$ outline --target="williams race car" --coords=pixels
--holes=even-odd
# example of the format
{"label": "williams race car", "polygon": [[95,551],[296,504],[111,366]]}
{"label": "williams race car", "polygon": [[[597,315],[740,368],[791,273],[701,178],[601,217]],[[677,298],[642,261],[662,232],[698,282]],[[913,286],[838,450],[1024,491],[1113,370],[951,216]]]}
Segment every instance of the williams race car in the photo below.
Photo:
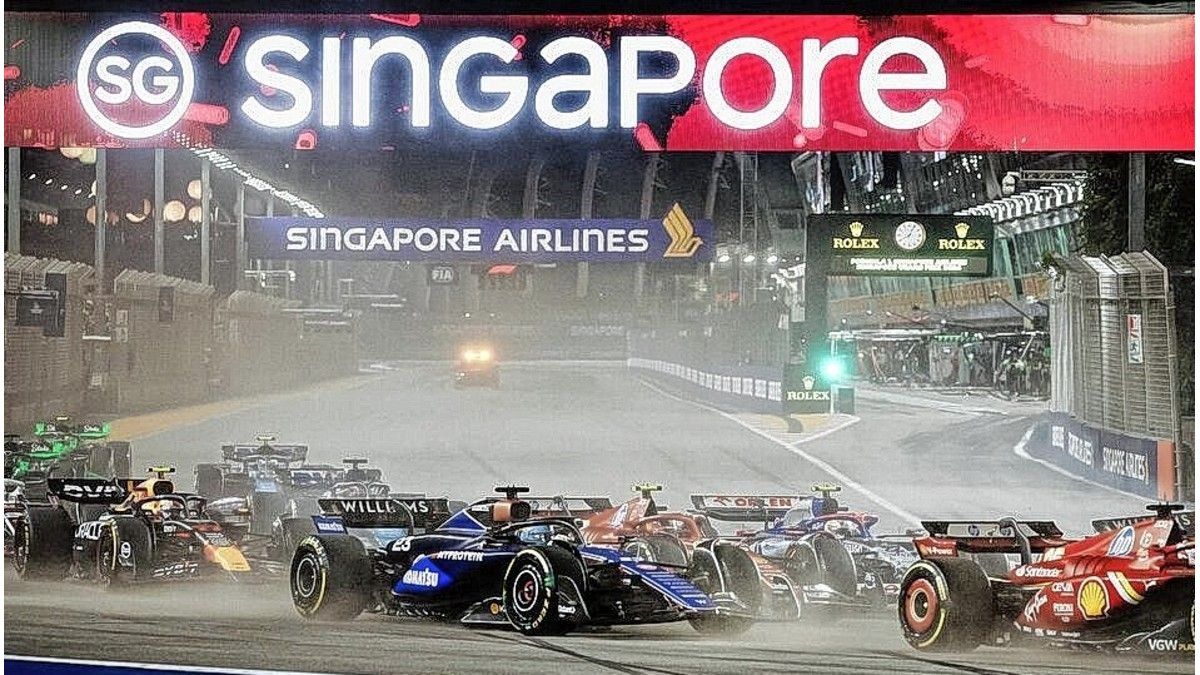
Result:
{"label": "williams race car", "polygon": [[[62,578],[66,576],[90,579],[104,585],[120,585],[135,582],[201,578],[250,579],[252,569],[237,546],[222,531],[220,525],[204,516],[205,499],[194,495],[178,493],[167,475],[175,470],[169,467],[150,468],[150,479],[49,478],[48,487],[53,501],[61,503],[48,506],[28,505],[22,527],[15,532],[13,564],[21,578]],[[94,520],[75,521],[61,502],[107,506]]]}
{"label": "williams race car", "polygon": [[[921,557],[902,578],[899,617],[904,638],[915,648],[924,651],[969,651],[981,645],[996,645],[1028,641],[1094,648],[1194,653],[1194,538],[1173,515],[1179,505],[1153,505],[1154,516],[1096,521],[1098,533],[1082,539],[1067,540],[1052,522],[1003,519],[996,521],[925,521],[928,535],[914,541]],[[1019,563],[1009,571],[1005,556],[1019,556]]]}
{"label": "williams race car", "polygon": [[525,634],[562,634],[586,625],[638,624],[684,620],[738,611],[723,599],[713,598],[672,570],[622,554],[613,548],[588,546],[572,518],[533,518],[530,504],[516,497],[528,488],[500,488],[505,497],[479,500],[430,531],[409,534],[381,546],[350,533],[349,525],[371,524],[425,529],[425,520],[396,500],[350,500],[339,517],[319,516],[316,525],[320,533],[302,540],[291,563],[290,582],[293,604],[303,618],[349,620],[369,608],[400,615],[436,616],[473,625],[509,626]]}

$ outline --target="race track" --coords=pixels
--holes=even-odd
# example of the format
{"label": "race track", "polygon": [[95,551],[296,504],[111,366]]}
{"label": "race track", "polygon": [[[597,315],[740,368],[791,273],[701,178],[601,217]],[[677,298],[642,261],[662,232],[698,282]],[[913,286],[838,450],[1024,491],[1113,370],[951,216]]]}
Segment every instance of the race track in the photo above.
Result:
{"label": "race track", "polygon": [[[527,484],[537,493],[625,495],[634,482],[663,482],[667,504],[683,506],[692,491],[803,493],[812,482],[836,479],[809,461],[822,461],[861,487],[843,494],[843,503],[879,512],[883,532],[912,525],[910,517],[1018,516],[1055,518],[1069,531],[1082,532],[1092,516],[1138,513],[1139,501],[1066,478],[1013,453],[1031,423],[1029,407],[986,404],[958,406],[869,392],[860,393],[857,424],[792,448],[743,427],[735,418],[676,399],[611,364],[542,364],[506,366],[503,390],[453,389],[446,365],[399,365],[346,386],[306,392],[136,440],[135,465],[175,463],[181,486],[190,487],[193,464],[218,459],[221,441],[245,441],[262,432],[277,432],[280,441],[309,442],[311,460],[335,463],[345,456],[367,456],[384,469],[394,488],[473,500],[501,483]],[[698,673],[749,670],[757,672],[1046,673],[1191,672],[1191,663],[1041,650],[982,649],[966,657],[929,658],[906,648],[891,615],[829,623],[759,625],[734,642],[697,637],[687,626],[652,626],[541,639],[422,621],[365,617],[346,625],[303,623],[292,611],[284,583],[243,588],[183,586],[137,589],[130,594],[97,591],[83,583],[25,583],[7,575],[5,589],[5,651],[14,654],[324,672],[597,672]]]}

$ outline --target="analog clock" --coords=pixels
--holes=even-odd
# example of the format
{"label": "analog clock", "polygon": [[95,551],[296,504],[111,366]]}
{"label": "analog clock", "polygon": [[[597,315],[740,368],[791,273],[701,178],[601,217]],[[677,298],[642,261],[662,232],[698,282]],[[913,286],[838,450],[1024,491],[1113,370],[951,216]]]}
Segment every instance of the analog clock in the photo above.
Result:
{"label": "analog clock", "polygon": [[905,250],[910,251],[915,250],[923,245],[926,239],[926,232],[923,225],[914,221],[904,221],[897,226],[894,233],[894,239],[898,246]]}

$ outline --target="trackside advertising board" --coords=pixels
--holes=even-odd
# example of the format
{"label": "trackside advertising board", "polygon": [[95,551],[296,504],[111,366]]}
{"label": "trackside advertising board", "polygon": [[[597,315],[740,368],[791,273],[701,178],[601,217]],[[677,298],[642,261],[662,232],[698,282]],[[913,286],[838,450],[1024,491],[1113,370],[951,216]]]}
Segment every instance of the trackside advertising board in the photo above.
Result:
{"label": "trackside advertising board", "polygon": [[989,217],[973,216],[849,214],[820,214],[809,218],[808,249],[811,254],[829,259],[828,273],[841,275],[922,276],[991,276],[993,264],[994,225]]}
{"label": "trackside advertising board", "polygon": [[1133,436],[1099,429],[1080,422],[1060,413],[1051,413],[1047,425],[1032,436],[1026,447],[1027,452],[1034,457],[1048,461],[1070,472],[1096,482],[1151,499],[1174,499],[1175,472],[1174,445],[1171,441]]}
{"label": "trackside advertising board", "polygon": [[526,264],[571,261],[632,262],[706,261],[712,259],[714,228],[710,221],[690,221],[676,205],[663,220],[613,219],[538,219],[518,220],[486,219],[430,220],[411,219],[295,218],[249,218],[245,221],[249,256],[270,259],[404,260],[439,262],[502,262]]}
{"label": "trackside advertising board", "polygon": [[500,139],[523,144],[541,139],[589,142],[615,135],[648,151],[762,150],[767,151],[1110,151],[1191,150],[1194,145],[1194,18],[1190,15],[689,16],[448,16],[419,14],[323,15],[319,16],[185,13],[5,13],[5,145],[43,147],[258,147],[376,149],[411,142],[490,147]]}

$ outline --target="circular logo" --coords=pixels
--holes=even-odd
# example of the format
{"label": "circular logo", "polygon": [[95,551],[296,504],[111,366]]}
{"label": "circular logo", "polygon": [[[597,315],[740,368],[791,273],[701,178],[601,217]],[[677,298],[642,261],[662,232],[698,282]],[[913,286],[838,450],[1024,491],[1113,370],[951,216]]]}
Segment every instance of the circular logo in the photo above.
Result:
{"label": "circular logo", "polygon": [[911,251],[916,249],[923,245],[926,239],[926,232],[923,225],[915,221],[904,221],[897,226],[894,233],[894,239],[898,246],[905,250]]}
{"label": "circular logo", "polygon": [[[86,47],[79,61],[76,84],[79,100],[88,117],[103,130],[115,136],[128,139],[142,139],[162,134],[182,119],[192,99],[195,83],[194,67],[184,45],[171,33],[163,27],[144,22],[127,22],[112,26],[98,34]],[[173,60],[155,51],[140,50],[141,58],[134,63],[128,56],[117,51],[110,43],[128,35],[138,35],[158,40]],[[146,110],[146,122],[136,125],[117,121],[101,110],[99,102],[109,107],[130,103]]]}

